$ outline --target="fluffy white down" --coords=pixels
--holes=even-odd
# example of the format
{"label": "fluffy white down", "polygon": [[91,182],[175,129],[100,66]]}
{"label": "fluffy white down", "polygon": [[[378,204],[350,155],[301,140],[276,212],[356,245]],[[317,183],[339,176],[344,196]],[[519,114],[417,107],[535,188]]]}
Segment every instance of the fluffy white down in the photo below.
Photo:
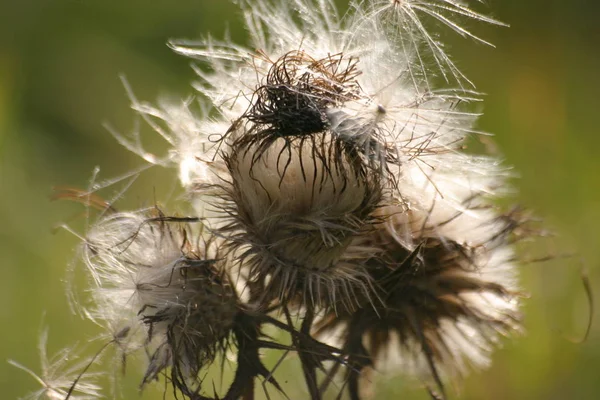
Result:
{"label": "fluffy white down", "polygon": [[[420,16],[428,16],[462,35],[478,39],[452,19],[456,15],[492,23],[496,21],[472,12],[459,0],[353,2],[353,16],[339,18],[332,3],[328,0],[304,1],[240,1],[251,40],[249,47],[210,38],[200,42],[173,42],[172,46],[177,52],[208,63],[209,69],[196,69],[201,80],[195,87],[211,108],[211,116],[178,127],[174,121],[188,121],[182,114],[144,111],[165,120],[178,138],[173,144],[173,153],[179,165],[181,182],[197,199],[206,197],[205,187],[215,182],[214,176],[222,176],[222,166],[215,158],[221,143],[208,138],[226,134],[232,124],[250,108],[255,89],[262,85],[272,63],[290,51],[301,51],[318,60],[339,53],[358,59],[360,74],[356,79],[361,89],[361,99],[345,103],[338,111],[349,120],[360,120],[375,126],[389,152],[397,158],[388,166],[397,183],[389,198],[391,206],[386,224],[398,242],[407,248],[413,248],[422,236],[444,238],[462,244],[483,249],[476,261],[478,268],[474,273],[484,282],[496,282],[510,290],[516,290],[512,251],[501,242],[491,239],[504,227],[493,209],[479,207],[501,192],[507,172],[496,159],[462,153],[461,147],[466,136],[474,132],[472,127],[477,115],[462,110],[461,104],[477,100],[475,94],[467,91],[436,91],[431,89],[431,77],[437,73],[464,82],[464,77],[421,23]],[[472,328],[467,321],[441,323],[449,344],[447,357],[463,372],[466,364],[486,366],[489,350],[482,342],[480,331]],[[488,292],[465,294],[465,298],[483,313],[498,315],[510,314],[518,308],[515,301]],[[426,370],[426,362],[417,344],[405,343],[396,351],[388,351],[390,363],[410,371]],[[258,164],[271,194],[302,203],[302,194],[293,198],[286,194],[286,179],[281,191],[274,189],[280,178],[266,169],[276,170],[279,166]],[[165,263],[162,274],[177,255],[177,249],[160,246],[159,253],[147,255],[151,262]],[[260,191],[249,188],[257,193],[255,199],[248,199],[258,218],[265,212]],[[421,42],[433,56],[432,69],[424,63]],[[125,291],[121,302],[125,305],[136,291]],[[241,159],[240,178],[248,169],[248,160]],[[121,266],[123,279],[131,279],[126,266]],[[95,273],[101,281],[105,272],[99,267]],[[165,300],[159,292],[154,301]],[[498,332],[489,332],[495,338]]]}
{"label": "fluffy white down", "polygon": [[[186,266],[183,261],[192,254],[208,255],[211,250],[204,246],[203,240],[193,241],[194,248],[190,248],[190,227],[151,219],[151,210],[141,210],[134,212],[124,212],[107,215],[92,227],[86,238],[83,258],[93,283],[90,290],[94,306],[87,314],[107,327],[122,326],[129,326],[133,333],[139,331],[146,332],[149,327],[143,324],[143,319],[160,313],[165,317],[163,323],[154,324],[152,328],[154,332],[159,332],[192,302],[197,302],[201,291],[185,289],[195,284],[195,278],[186,278]],[[140,340],[146,340],[145,335],[140,335]]]}
{"label": "fluffy white down", "polygon": [[[342,110],[347,118],[373,122],[382,134],[386,144],[397,149],[400,166],[396,172],[407,179],[400,186],[401,195],[410,192],[412,188],[403,186],[409,180],[413,181],[417,192],[424,183],[422,178],[431,179],[437,187],[437,177],[450,172],[450,180],[460,176],[464,191],[493,191],[489,186],[495,186],[496,161],[483,158],[474,158],[458,153],[464,137],[473,131],[472,124],[477,115],[460,110],[459,103],[475,100],[469,91],[430,91],[409,69],[415,55],[400,50],[394,33],[381,23],[380,17],[396,10],[388,10],[388,2],[361,2],[354,5],[354,17],[339,18],[332,3],[326,0],[318,0],[316,6],[310,1],[241,1],[251,42],[248,48],[226,41],[219,41],[211,38],[198,42],[173,42],[172,47],[178,52],[208,64],[209,68],[196,70],[202,80],[195,86],[202,96],[208,99],[212,108],[211,119],[202,119],[195,124],[199,129],[183,130],[189,137],[173,146],[179,157],[183,183],[187,188],[192,181],[199,184],[215,182],[207,177],[207,164],[201,160],[214,159],[214,155],[220,145],[216,138],[228,131],[232,123],[245,113],[252,104],[254,90],[263,84],[270,67],[281,57],[291,51],[302,51],[316,60],[343,52],[345,58],[357,58],[360,72],[356,79],[362,91],[360,100],[345,103]],[[456,205],[470,195],[447,193],[455,188],[440,189],[440,197],[450,197]],[[411,1],[402,1],[402,7],[411,7]],[[162,115],[169,122],[177,116]],[[203,149],[193,146],[197,142],[203,142]],[[421,177],[413,169],[422,171]],[[439,3],[460,3],[443,1]]]}

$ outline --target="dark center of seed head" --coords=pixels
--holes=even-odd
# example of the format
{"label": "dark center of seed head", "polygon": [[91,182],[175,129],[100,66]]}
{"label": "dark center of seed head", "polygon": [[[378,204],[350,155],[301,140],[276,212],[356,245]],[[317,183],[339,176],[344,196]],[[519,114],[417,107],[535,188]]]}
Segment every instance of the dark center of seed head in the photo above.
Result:
{"label": "dark center of seed head", "polygon": [[278,136],[292,136],[309,134],[321,132],[328,127],[328,121],[324,111],[326,107],[322,100],[304,88],[282,84],[265,86],[258,89],[256,101],[250,112],[246,115],[247,119],[258,125],[262,125],[266,127]]}

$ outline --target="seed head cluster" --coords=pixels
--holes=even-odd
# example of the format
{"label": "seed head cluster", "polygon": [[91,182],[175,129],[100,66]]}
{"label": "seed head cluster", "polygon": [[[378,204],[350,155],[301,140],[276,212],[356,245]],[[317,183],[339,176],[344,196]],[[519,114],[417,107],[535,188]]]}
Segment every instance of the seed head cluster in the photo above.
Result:
{"label": "seed head cluster", "polygon": [[[486,43],[467,29],[463,22],[500,23],[469,8],[465,0],[354,0],[342,18],[331,0],[242,0],[241,5],[251,44],[247,47],[209,37],[198,42],[170,42],[175,51],[203,62],[204,68],[195,67],[201,81],[195,84],[202,112],[194,112],[194,100],[156,107],[132,99],[133,107],[170,145],[163,158],[147,152],[136,138],[117,137],[121,143],[153,165],[175,167],[192,213],[182,217],[159,207],[125,212],[109,206],[83,236],[81,255],[89,277],[88,300],[77,301],[86,316],[109,331],[108,339],[124,360],[137,353],[147,361],[141,387],[161,379],[180,397],[194,399],[254,399],[256,381],[283,394],[276,372],[263,364],[263,353],[296,354],[304,375],[307,391],[292,398],[321,399],[332,392],[346,391],[351,399],[372,398],[374,373],[403,373],[419,380],[434,398],[446,398],[445,383],[488,365],[490,352],[506,336],[521,330],[514,244],[524,236],[522,212],[501,209],[494,200],[506,194],[509,171],[495,157],[465,153],[466,139],[476,134],[471,103],[478,100],[471,83],[453,63],[440,38],[452,32]],[[220,392],[205,376],[211,366],[234,364],[233,382]],[[74,394],[87,374],[87,368],[70,388]],[[88,386],[85,394],[96,394],[96,386]]]}

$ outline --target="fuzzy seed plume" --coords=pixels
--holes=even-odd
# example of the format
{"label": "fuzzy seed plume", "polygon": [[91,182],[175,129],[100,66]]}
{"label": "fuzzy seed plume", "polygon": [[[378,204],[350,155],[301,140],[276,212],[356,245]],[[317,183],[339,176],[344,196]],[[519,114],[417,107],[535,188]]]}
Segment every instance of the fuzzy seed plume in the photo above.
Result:
{"label": "fuzzy seed plume", "polygon": [[[444,35],[451,32],[488,45],[469,25],[476,22],[504,25],[478,11],[478,1],[440,0],[353,0],[347,13],[339,13],[332,0],[239,0],[249,39],[248,46],[210,37],[197,41],[171,41],[172,50],[198,61],[195,97],[179,102],[163,102],[158,107],[138,100],[126,83],[133,110],[163,139],[166,149],[162,156],[145,151],[139,131],[126,135],[109,130],[122,145],[145,160],[148,166],[172,167],[186,195],[179,200],[191,214],[183,216],[169,215],[157,207],[132,211],[119,211],[106,201],[101,215],[82,237],[81,258],[88,274],[87,301],[77,302],[84,316],[104,329],[104,346],[114,345],[123,364],[130,355],[142,355],[147,359],[141,387],[162,380],[177,396],[195,400],[254,399],[258,379],[268,399],[268,387],[286,395],[276,379],[276,369],[291,352],[300,365],[306,388],[305,398],[321,400],[335,379],[343,377],[341,388],[353,400],[375,396],[374,373],[401,374],[419,379],[434,399],[446,398],[446,385],[490,364],[493,349],[501,345],[503,337],[522,332],[516,242],[528,236],[526,213],[500,208],[498,200],[511,194],[511,172],[498,158],[465,151],[471,137],[483,134],[474,128],[479,114],[473,111],[480,100],[470,80],[457,68],[444,45]],[[210,366],[228,366],[227,359],[235,359],[232,383],[224,389],[205,381]],[[71,396],[96,396],[97,389],[84,373],[75,378]],[[265,367],[263,352],[284,353],[272,369]],[[47,393],[65,387],[40,378]],[[83,370],[97,366],[94,358]]]}
{"label": "fuzzy seed plume", "polygon": [[[372,307],[366,306],[353,313],[325,315],[317,324],[315,335],[344,348],[357,370],[373,368],[381,372],[402,371],[443,390],[443,381],[463,376],[471,370],[486,367],[490,360],[489,355],[502,336],[521,331],[519,307],[521,295],[517,288],[514,271],[514,255],[508,244],[515,239],[516,218],[510,215],[479,221],[487,234],[468,237],[468,232],[462,232],[463,240],[459,241],[459,232],[447,231],[445,237],[438,232],[433,236],[421,229],[409,233],[410,223],[405,220],[406,214],[389,207],[381,211],[404,216],[391,218],[368,235],[373,247],[380,246],[382,251],[366,263],[381,301]],[[349,370],[349,379],[357,386],[359,377]],[[413,244],[406,244],[409,237]]]}
{"label": "fuzzy seed plume", "polygon": [[229,199],[232,221],[223,230],[224,234],[231,232],[234,246],[241,253],[251,281],[261,282],[270,277],[270,290],[264,292],[285,301],[300,295],[301,300],[322,304],[320,297],[335,298],[342,291],[366,290],[368,283],[364,281],[364,272],[359,263],[353,268],[338,268],[338,264],[353,235],[359,230],[378,203],[382,189],[379,177],[366,168],[359,153],[343,151],[325,132],[306,137],[281,138],[274,140],[265,150],[243,143],[244,137],[233,145],[225,159],[231,175],[232,186],[225,189],[224,194]]}
{"label": "fuzzy seed plume", "polygon": [[[339,331],[338,324],[348,326],[359,317],[359,328],[347,328],[345,339],[336,344],[346,346],[352,337],[361,345],[347,351],[368,351],[369,363],[378,366],[388,363],[441,387],[441,380],[465,374],[469,365],[478,368],[487,365],[491,348],[501,335],[520,330],[512,238],[514,227],[492,206],[494,198],[508,194],[506,180],[511,174],[494,158],[463,153],[466,138],[478,132],[472,127],[478,115],[469,111],[478,99],[476,93],[463,88],[471,83],[450,59],[432,26],[442,26],[478,42],[488,43],[461,25],[461,19],[500,24],[457,1],[353,1],[350,14],[339,18],[329,1],[317,1],[314,7],[300,0],[291,2],[242,2],[253,45],[261,54],[211,39],[192,47],[190,43],[173,44],[178,52],[210,62],[213,67],[211,73],[199,72],[202,81],[196,88],[210,99],[232,99],[222,114],[234,122],[227,130],[226,140],[234,144],[224,152],[231,176],[232,237],[243,250],[241,260],[255,276],[266,273],[270,290],[284,271],[304,262],[320,271],[335,271],[341,260],[353,258],[358,279],[368,283],[366,291],[352,292],[353,303],[361,306],[333,308],[318,332]],[[315,180],[305,179],[304,163],[326,171],[337,170],[319,162],[324,159],[298,146],[299,162],[292,159],[296,143],[319,138],[323,135],[344,150],[338,154],[357,154],[361,169],[378,175],[380,191],[366,218],[362,218],[346,236],[347,241],[328,257],[327,268],[319,268],[311,246],[302,240],[301,228],[290,230],[272,223],[282,219],[282,204],[295,214],[308,197],[313,202]],[[332,203],[322,214],[323,223],[349,203],[327,191],[329,185],[322,178],[316,182],[324,204]],[[361,178],[348,174],[350,183],[345,191],[354,202],[360,200]],[[458,85],[458,89],[434,89],[435,75]],[[236,80],[241,83],[224,89],[220,82]],[[340,285],[332,283],[327,290],[334,293]],[[345,253],[360,249],[358,254],[345,258]],[[284,282],[299,282],[286,276]]]}
{"label": "fuzzy seed plume", "polygon": [[216,267],[217,254],[215,245],[204,238],[198,228],[176,217],[166,217],[159,209],[111,214],[102,219],[91,228],[84,245],[84,259],[93,283],[91,291],[95,306],[90,312],[96,320],[101,319],[110,324],[128,315],[131,333],[141,331],[145,334],[137,337],[143,340],[137,347],[145,349],[150,356],[144,383],[154,380],[166,369],[170,369],[172,382],[185,393],[198,382],[200,370],[214,361],[218,350],[225,349],[238,309],[237,294],[226,273]]}
{"label": "fuzzy seed plume", "polygon": [[476,11],[469,3],[484,3],[478,0],[469,1],[457,0],[364,0],[354,2],[353,26],[365,29],[378,29],[391,45],[394,51],[399,52],[407,62],[406,69],[416,84],[430,90],[438,75],[447,83],[470,86],[475,86],[456,65],[446,50],[441,34],[452,32],[481,44],[493,46],[490,42],[479,36],[468,27],[469,22],[477,22],[505,26],[502,22]]}
{"label": "fuzzy seed plume", "polygon": [[[8,363],[32,376],[42,387],[22,398],[28,400],[46,399],[51,400],[61,400],[67,397],[74,400],[92,400],[102,398],[102,387],[97,383],[103,373],[91,372],[82,377],[81,372],[91,362],[91,358],[81,357],[75,348],[64,348],[49,358],[47,352],[48,329],[44,329],[40,335],[38,346],[38,350],[40,354],[41,371],[39,375],[27,367],[13,360],[8,360]],[[77,385],[73,384],[77,381]]]}

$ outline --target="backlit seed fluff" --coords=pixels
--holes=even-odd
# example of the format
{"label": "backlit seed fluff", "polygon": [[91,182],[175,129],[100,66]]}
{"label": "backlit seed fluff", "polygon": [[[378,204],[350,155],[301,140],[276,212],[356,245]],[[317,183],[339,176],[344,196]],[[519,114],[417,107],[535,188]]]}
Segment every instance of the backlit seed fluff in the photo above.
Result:
{"label": "backlit seed fluff", "polygon": [[[508,170],[492,157],[470,155],[461,151],[478,115],[468,112],[464,105],[477,100],[476,94],[463,88],[470,83],[446,54],[433,28],[443,26],[463,36],[485,42],[458,23],[461,18],[499,24],[494,20],[472,11],[462,2],[452,0],[410,1],[353,1],[351,13],[339,19],[331,2],[298,0],[289,2],[268,1],[242,2],[251,39],[249,48],[209,39],[201,43],[173,43],[174,50],[209,63],[210,71],[197,69],[201,80],[196,89],[211,100],[223,119],[223,141],[219,144],[230,175],[225,186],[226,214],[232,221],[222,233],[236,244],[240,263],[249,269],[250,281],[264,275],[264,296],[294,297],[284,290],[296,291],[305,300],[320,297],[295,274],[281,272],[311,270],[326,279],[313,280],[323,286],[330,279],[325,291],[336,295],[315,304],[333,309],[324,327],[333,327],[354,315],[368,313],[373,331],[361,333],[375,366],[395,365],[412,374],[433,378],[434,384],[467,371],[467,366],[486,366],[491,346],[500,336],[520,329],[512,244],[514,224],[491,205],[494,198],[505,194]],[[358,279],[366,290],[351,291],[352,307],[335,307],[345,302],[337,293]],[[435,75],[440,75],[459,90],[434,89]],[[373,188],[368,208],[359,207],[369,185]],[[308,210],[314,214],[310,224],[296,222]],[[389,274],[400,281],[393,284],[394,293],[388,293],[390,282],[381,280]],[[317,227],[330,227],[329,236],[315,237]],[[349,269],[340,269],[347,259],[353,259]],[[415,259],[406,265],[402,263],[415,251]],[[344,191],[332,190],[343,182]],[[333,161],[321,154],[335,154]],[[328,237],[334,239],[335,246],[329,246]],[[416,300],[406,294],[416,291]],[[390,327],[376,332],[378,325]]]}
{"label": "backlit seed fluff", "polygon": [[[478,115],[469,110],[478,99],[468,79],[444,52],[443,34],[450,31],[486,44],[461,21],[500,23],[469,8],[463,0],[354,0],[342,18],[331,0],[239,0],[250,39],[247,47],[225,40],[178,41],[169,44],[177,52],[198,60],[197,99],[157,107],[138,101],[127,86],[134,110],[167,144],[162,157],[145,151],[138,131],[127,137],[111,131],[120,143],[152,165],[173,167],[186,195],[182,201],[193,214],[183,217],[168,216],[157,208],[120,213],[111,203],[83,237],[81,256],[89,274],[89,302],[78,304],[86,317],[107,330],[108,344],[114,344],[123,359],[134,353],[147,358],[142,386],[166,376],[165,386],[184,398],[199,400],[253,398],[258,378],[283,391],[262,360],[263,351],[277,350],[299,361],[310,400],[320,400],[341,368],[346,382],[340,386],[355,400],[370,391],[373,371],[405,374],[419,378],[434,396],[445,398],[445,382],[489,365],[491,352],[503,336],[522,331],[514,243],[522,237],[519,228],[526,221],[519,212],[507,212],[497,206],[497,199],[510,192],[506,183],[511,173],[497,158],[464,152]],[[238,358],[232,383],[223,391],[205,381],[207,368],[224,362],[232,354]],[[97,387],[86,385],[87,366],[72,389],[94,396]],[[266,324],[279,334],[263,333]]]}
{"label": "backlit seed fluff", "polygon": [[153,380],[166,370],[170,370],[170,379],[184,394],[199,383],[199,371],[214,362],[217,350],[225,350],[238,309],[237,295],[226,274],[217,269],[217,253],[214,244],[205,240],[197,227],[180,221],[175,217],[167,217],[156,210],[144,210],[135,212],[109,214],[92,227],[86,238],[84,246],[84,260],[92,280],[92,296],[95,306],[89,313],[96,320],[104,320],[108,323],[126,318],[130,321],[125,336],[141,330],[145,333],[138,338],[144,341],[139,344],[150,356],[143,383]]}
{"label": "backlit seed fluff", "polygon": [[[389,373],[397,370],[416,377],[443,391],[443,381],[465,375],[471,368],[482,368],[489,364],[489,354],[503,335],[520,330],[519,295],[515,282],[514,255],[508,244],[515,239],[514,231],[520,222],[516,215],[493,216],[489,211],[477,211],[475,207],[469,211],[449,215],[443,220],[429,220],[426,227],[412,224],[413,213],[400,211],[394,207],[385,207],[380,211],[389,215],[385,222],[377,226],[367,239],[373,247],[379,246],[382,251],[365,264],[376,286],[380,302],[373,307],[365,306],[353,313],[325,315],[317,324],[315,336],[343,348],[349,355],[352,368],[348,369],[350,385],[359,386],[359,375],[353,372],[372,369]],[[472,220],[471,229],[461,230],[460,225],[469,226],[469,222],[462,219]]]}
{"label": "backlit seed fluff", "polygon": [[[43,399],[48,400],[63,400],[69,393],[72,400],[92,400],[102,398],[102,387],[97,383],[102,374],[97,372],[90,372],[84,376],[80,376],[81,371],[90,363],[91,358],[83,358],[72,348],[63,349],[48,358],[47,349],[48,330],[44,329],[40,336],[38,347],[41,371],[39,375],[27,367],[13,360],[8,360],[9,364],[24,371],[37,381],[41,385],[40,389],[28,395],[22,399],[33,400]],[[73,386],[74,379],[78,379],[78,385]]]}
{"label": "backlit seed fluff", "polygon": [[259,302],[266,305],[275,298],[285,304],[291,300],[299,300],[302,305],[323,307],[337,302],[351,308],[356,291],[369,294],[369,280],[359,261],[347,267],[348,260],[343,260],[343,254],[350,245],[353,236],[359,232],[381,199],[384,181],[381,169],[360,144],[332,129],[328,113],[330,108],[358,97],[358,86],[355,80],[355,62],[339,55],[320,60],[301,52],[290,52],[273,62],[262,85],[255,92],[252,106],[229,128],[223,154],[230,176],[230,183],[223,185],[223,200],[227,200],[231,223],[223,227],[223,235],[229,235],[235,252],[242,262],[250,283],[256,283],[261,293]]}

